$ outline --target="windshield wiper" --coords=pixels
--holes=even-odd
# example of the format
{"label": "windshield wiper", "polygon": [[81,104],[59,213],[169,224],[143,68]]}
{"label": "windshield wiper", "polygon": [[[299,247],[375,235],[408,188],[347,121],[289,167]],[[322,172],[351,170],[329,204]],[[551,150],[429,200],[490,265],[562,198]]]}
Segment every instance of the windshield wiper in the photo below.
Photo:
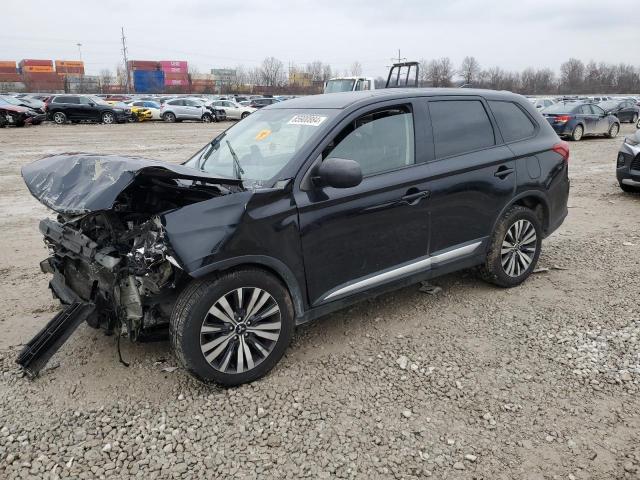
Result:
{"label": "windshield wiper", "polygon": [[245,173],[241,166],[241,165],[238,159],[237,155],[233,149],[229,141],[227,139],[226,143],[232,156],[234,163],[234,175],[238,180],[242,180],[242,174],[244,174]]}

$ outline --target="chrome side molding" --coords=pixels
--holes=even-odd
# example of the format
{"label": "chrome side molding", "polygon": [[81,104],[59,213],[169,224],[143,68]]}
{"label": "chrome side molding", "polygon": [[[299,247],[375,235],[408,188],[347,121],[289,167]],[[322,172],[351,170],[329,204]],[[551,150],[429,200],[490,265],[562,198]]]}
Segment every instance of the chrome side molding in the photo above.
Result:
{"label": "chrome side molding", "polygon": [[449,250],[439,254],[427,257],[422,257],[402,266],[393,268],[374,275],[359,279],[330,291],[322,298],[320,303],[358,291],[365,290],[403,276],[430,269],[434,265],[452,260],[471,254],[481,246],[482,241],[476,241],[471,243]]}

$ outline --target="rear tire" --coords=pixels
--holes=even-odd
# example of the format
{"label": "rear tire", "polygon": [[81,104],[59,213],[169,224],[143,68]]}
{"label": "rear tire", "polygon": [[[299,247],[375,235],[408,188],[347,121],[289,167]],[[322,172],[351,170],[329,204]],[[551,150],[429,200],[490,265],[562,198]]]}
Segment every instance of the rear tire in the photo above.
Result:
{"label": "rear tire", "polygon": [[241,119],[245,119],[248,115],[249,117],[249,112],[243,112],[241,115]]}
{"label": "rear tire", "polygon": [[102,123],[107,124],[111,124],[115,123],[115,115],[111,112],[104,112],[101,117],[102,121]]}
{"label": "rear tire", "polygon": [[542,231],[540,220],[532,210],[519,205],[514,205],[506,212],[498,222],[491,238],[485,262],[479,269],[480,276],[486,281],[505,288],[515,287],[525,281],[535,268],[541,251]]}
{"label": "rear tire", "polygon": [[584,129],[581,125],[577,125],[573,130],[570,138],[574,141],[580,141],[582,138],[584,134]]}
{"label": "rear tire", "polygon": [[53,122],[59,125],[65,124],[67,121],[67,115],[62,112],[54,112],[52,116]]}
{"label": "rear tire", "polygon": [[638,121],[638,114],[636,113],[632,115],[631,123],[637,123]]}
{"label": "rear tire", "polygon": [[[206,382],[214,382],[226,386],[234,386],[253,381],[267,374],[282,357],[291,340],[294,330],[294,309],[288,290],[276,277],[260,269],[246,268],[222,273],[218,276],[193,281],[180,295],[172,311],[170,322],[170,335],[172,348],[180,364],[196,377]],[[230,312],[234,321],[229,320],[230,315],[225,312]],[[260,302],[265,294],[266,301]]]}
{"label": "rear tire", "polygon": [[175,114],[171,112],[166,112],[168,113],[163,114],[163,120],[166,122],[170,123],[174,123],[176,122],[176,118]]}
{"label": "rear tire", "polygon": [[607,137],[610,138],[615,138],[618,134],[620,129],[620,125],[616,123],[615,123],[611,125],[607,134]]}

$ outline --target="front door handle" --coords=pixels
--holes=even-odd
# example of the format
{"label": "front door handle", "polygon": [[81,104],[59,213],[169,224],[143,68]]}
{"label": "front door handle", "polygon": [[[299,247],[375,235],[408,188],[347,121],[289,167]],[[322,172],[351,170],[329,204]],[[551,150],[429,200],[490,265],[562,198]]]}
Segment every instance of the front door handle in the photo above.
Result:
{"label": "front door handle", "polygon": [[401,198],[402,202],[410,206],[417,205],[421,200],[430,196],[430,191],[420,191],[412,193],[405,195]]}
{"label": "front door handle", "polygon": [[506,178],[506,177],[515,171],[513,170],[515,169],[502,166],[494,173],[494,176],[499,178],[502,179]]}

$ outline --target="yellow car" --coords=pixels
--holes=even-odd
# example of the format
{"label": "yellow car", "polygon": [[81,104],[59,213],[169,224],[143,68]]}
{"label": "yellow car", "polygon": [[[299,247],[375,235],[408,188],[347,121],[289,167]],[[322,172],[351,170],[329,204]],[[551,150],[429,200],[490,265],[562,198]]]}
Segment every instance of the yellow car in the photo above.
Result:
{"label": "yellow car", "polygon": [[151,110],[147,108],[143,107],[138,107],[129,105],[124,103],[120,101],[106,101],[109,105],[120,107],[130,111],[129,121],[134,122],[139,122],[151,120],[153,115]]}

